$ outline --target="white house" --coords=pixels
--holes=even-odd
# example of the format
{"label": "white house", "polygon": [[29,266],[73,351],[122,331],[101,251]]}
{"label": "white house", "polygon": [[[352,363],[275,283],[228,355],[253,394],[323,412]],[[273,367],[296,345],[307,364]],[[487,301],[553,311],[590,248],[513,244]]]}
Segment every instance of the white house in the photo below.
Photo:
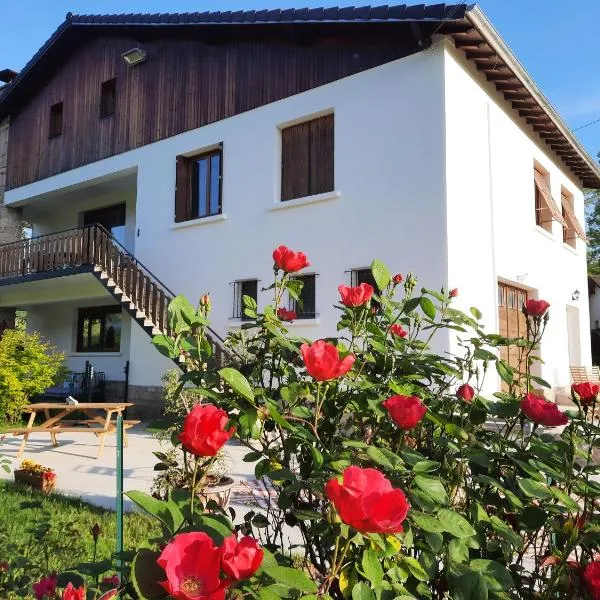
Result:
{"label": "white house", "polygon": [[[458,307],[481,309],[488,330],[514,335],[522,332],[521,304],[525,298],[543,298],[551,302],[551,320],[542,348],[542,374],[558,392],[570,384],[569,365],[591,363],[582,189],[600,187],[600,171],[476,5],[431,5],[168,15],[68,16],[64,23],[0,96],[0,120],[9,119],[5,208],[21,209],[23,219],[32,224],[34,240],[0,246],[0,306],[27,309],[30,326],[52,339],[67,353],[70,369],[81,371],[87,359],[112,382],[122,382],[126,361],[130,363],[130,399],[143,404],[155,402],[162,373],[173,366],[154,349],[147,331],[163,328],[168,295],[183,293],[193,300],[210,291],[213,304],[213,328],[222,335],[241,323],[241,294],[256,294],[260,306],[270,298],[261,290],[272,278],[271,250],[281,243],[306,252],[312,264],[306,280],[304,314],[291,326],[312,339],[335,333],[337,285],[361,280],[374,256],[384,261],[396,272],[415,272],[426,287],[459,288]],[[440,344],[452,350],[457,342],[450,333]],[[500,385],[492,375],[490,390]]]}

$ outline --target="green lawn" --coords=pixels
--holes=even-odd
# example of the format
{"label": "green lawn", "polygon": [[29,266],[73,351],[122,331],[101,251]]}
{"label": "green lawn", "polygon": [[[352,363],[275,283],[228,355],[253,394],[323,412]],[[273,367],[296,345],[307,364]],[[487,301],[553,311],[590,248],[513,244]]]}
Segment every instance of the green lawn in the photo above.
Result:
{"label": "green lawn", "polygon": [[[0,561],[8,561],[15,573],[20,556],[26,557],[28,564],[23,570],[34,580],[51,571],[61,571],[93,559],[94,545],[90,530],[95,523],[99,523],[101,530],[97,551],[97,559],[110,559],[115,547],[115,536],[116,520],[114,512],[96,507],[85,502],[56,494],[46,495],[6,481],[0,481]],[[148,538],[160,533],[155,521],[140,513],[125,514],[125,549],[131,549],[143,544]],[[2,587],[0,582],[0,597],[4,598]]]}

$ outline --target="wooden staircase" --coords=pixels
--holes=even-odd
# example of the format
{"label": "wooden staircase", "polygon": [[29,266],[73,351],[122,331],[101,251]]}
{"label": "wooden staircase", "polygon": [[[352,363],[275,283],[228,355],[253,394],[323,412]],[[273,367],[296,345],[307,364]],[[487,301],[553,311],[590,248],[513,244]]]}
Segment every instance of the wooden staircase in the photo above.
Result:
{"label": "wooden staircase", "polygon": [[[171,336],[171,330],[168,318],[168,305],[176,295],[146,267],[122,246],[102,225],[95,224],[24,240],[0,246],[0,286],[41,279],[66,276],[90,271],[112,296],[150,336],[161,334]],[[211,340],[218,355],[222,352],[222,338],[209,328]]]}

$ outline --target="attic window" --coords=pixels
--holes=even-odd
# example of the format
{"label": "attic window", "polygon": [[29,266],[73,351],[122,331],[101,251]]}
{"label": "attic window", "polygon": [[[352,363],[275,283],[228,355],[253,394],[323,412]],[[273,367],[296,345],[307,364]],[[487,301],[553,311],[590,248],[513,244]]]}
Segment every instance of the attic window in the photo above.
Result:
{"label": "attic window", "polygon": [[127,64],[129,66],[134,66],[141,63],[145,61],[147,57],[146,51],[140,48],[136,47],[127,51],[121,55],[123,59]]}
{"label": "attic window", "polygon": [[116,96],[116,78],[103,82],[101,86],[100,111],[100,117],[106,117],[115,114]]}
{"label": "attic window", "polygon": [[50,107],[49,128],[49,138],[54,138],[59,136],[62,134],[63,126],[63,101],[55,104]]}

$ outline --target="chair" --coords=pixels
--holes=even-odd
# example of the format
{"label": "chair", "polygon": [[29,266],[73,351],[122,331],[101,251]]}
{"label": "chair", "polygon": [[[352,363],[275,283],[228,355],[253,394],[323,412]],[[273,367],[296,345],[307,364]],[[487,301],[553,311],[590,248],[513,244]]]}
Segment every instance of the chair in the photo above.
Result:
{"label": "chair", "polygon": [[570,366],[571,377],[574,384],[575,383],[592,382],[600,384],[600,366],[593,366],[589,367],[583,366]]}

